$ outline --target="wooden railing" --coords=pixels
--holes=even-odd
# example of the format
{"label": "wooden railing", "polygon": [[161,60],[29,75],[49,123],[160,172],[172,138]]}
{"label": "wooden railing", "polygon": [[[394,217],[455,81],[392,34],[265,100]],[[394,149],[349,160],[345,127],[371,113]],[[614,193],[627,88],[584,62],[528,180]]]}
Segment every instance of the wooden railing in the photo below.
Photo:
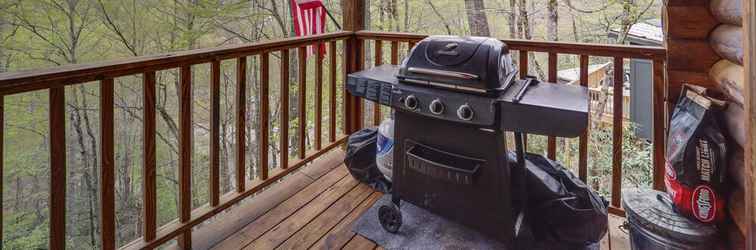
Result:
{"label": "wooden railing", "polygon": [[[43,90],[49,91],[50,184],[49,215],[49,249],[64,249],[66,240],[66,178],[65,87],[99,80],[100,92],[100,150],[102,155],[100,180],[101,206],[100,227],[103,250],[116,248],[114,157],[114,78],[142,74],[144,103],[143,116],[143,228],[141,237],[123,247],[130,249],[152,249],[175,238],[180,247],[190,249],[192,228],[264,188],[344,142],[345,135],[337,133],[336,94],[329,95],[328,142],[322,142],[323,72],[323,60],[330,60],[328,89],[330,93],[343,92],[343,132],[348,134],[362,127],[362,102],[337,87],[337,75],[352,72],[365,67],[365,43],[371,40],[378,41],[374,46],[375,64],[383,64],[384,42],[388,42],[390,54],[388,63],[399,64],[401,44],[406,44],[409,49],[425,35],[360,31],[356,32],[338,32],[308,37],[196,50],[92,64],[64,66],[50,69],[0,74],[0,104],[7,95]],[[219,134],[221,61],[236,61],[236,89],[246,89],[247,57],[257,57],[260,65],[259,100],[260,137],[258,157],[263,164],[260,179],[250,180],[246,179],[245,143],[236,143],[236,191],[221,194],[219,175]],[[655,188],[662,189],[665,118],[665,83],[664,76],[665,50],[660,48],[509,40],[505,40],[511,49],[519,51],[520,74],[528,73],[528,52],[548,52],[548,81],[556,82],[557,58],[560,54],[580,55],[581,84],[587,84],[589,56],[612,57],[618,81],[622,79],[623,58],[636,58],[653,60],[654,78],[654,144],[653,159]],[[179,71],[178,174],[179,196],[178,219],[162,226],[157,225],[156,148],[156,72],[175,69]],[[268,161],[270,68],[269,56],[276,52],[281,58],[280,79],[289,81],[290,49],[296,49],[298,60],[298,153],[292,161],[287,150],[280,150],[280,167],[269,173]],[[192,210],[192,110],[192,66],[210,64],[210,141],[209,204]],[[621,213],[620,204],[622,130],[620,126],[623,110],[622,98],[614,98],[612,209],[614,213]],[[318,56],[315,71],[315,100],[306,100],[307,68],[305,61],[307,46],[327,44],[328,58]],[[306,152],[306,139],[306,101],[315,101],[314,150]],[[289,149],[289,110],[285,108],[280,111],[280,148]],[[585,181],[587,177],[587,133],[580,137],[579,150],[579,177]],[[234,116],[242,118],[246,113],[246,97],[244,91],[236,91]],[[245,119],[235,119],[236,141],[244,141],[246,128]],[[289,84],[280,84],[280,106],[289,107]],[[337,72],[337,43],[343,43],[342,72]],[[548,156],[553,159],[556,153],[556,138],[548,138]],[[622,96],[622,82],[614,84],[614,96]],[[380,122],[381,108],[373,110],[374,124]],[[0,124],[4,118],[3,109],[0,105]]]}
{"label": "wooden railing", "polygon": [[[657,47],[591,44],[577,43],[552,42],[521,40],[501,40],[507,44],[510,50],[518,51],[520,76],[528,74],[529,70],[528,66],[529,54],[534,52],[547,53],[548,57],[548,65],[547,82],[557,82],[558,56],[564,54],[575,55],[579,56],[580,72],[580,84],[584,86],[588,84],[589,57],[608,57],[613,59],[615,81],[612,96],[623,96],[623,71],[624,59],[645,59],[653,61],[653,151],[652,155],[653,173],[653,187],[660,190],[664,188],[663,180],[666,121],[666,91],[665,74],[666,50]],[[623,118],[626,111],[623,98],[612,98],[612,144],[612,163],[611,204],[610,211],[616,214],[624,214],[621,205],[623,128]],[[374,50],[374,62],[376,66],[382,64],[383,50],[383,44],[388,41],[391,45],[391,53],[392,63],[398,62],[397,49],[400,43],[407,43],[409,48],[427,36],[418,34],[360,31],[355,33],[359,41],[359,49],[364,48],[366,42],[372,41]],[[588,131],[579,137],[578,168],[578,175],[584,182],[588,179]],[[547,156],[552,159],[556,159],[556,138],[548,137]],[[373,108],[374,123],[378,124],[381,114],[381,108]],[[359,64],[362,69],[366,52],[357,50],[358,57],[363,59]]]}
{"label": "wooden railing", "polygon": [[[192,228],[278,180],[342,143],[346,136],[336,134],[337,50],[337,43],[353,37],[352,32],[337,32],[312,37],[289,39],[219,48],[204,49],[93,64],[64,66],[51,69],[0,74],[0,96],[42,90],[49,90],[50,176],[50,196],[49,249],[64,249],[66,240],[66,133],[65,86],[99,80],[100,92],[100,150],[102,155],[100,180],[101,206],[100,227],[103,249],[116,249],[114,168],[114,78],[142,74],[144,103],[143,118],[143,231],[142,238],[123,247],[130,249],[154,248],[176,237],[179,247],[190,249]],[[156,151],[156,71],[179,69],[178,126],[179,130],[178,143],[179,150],[178,175],[179,196],[178,219],[160,227],[157,223]],[[281,116],[280,167],[270,174],[267,166],[269,153],[269,58],[272,53],[279,53],[281,58],[281,80],[289,81],[289,49],[298,50],[299,74],[298,118],[299,148],[295,161],[289,161],[288,148],[288,108],[282,108]],[[210,147],[209,204],[192,210],[192,120],[192,85],[192,65],[210,64]],[[228,60],[236,62],[235,128],[237,141],[236,146],[236,191],[225,194],[220,193],[219,166],[219,135],[221,62]],[[259,158],[262,165],[260,180],[247,180],[245,170],[245,120],[247,99],[245,95],[248,57],[258,57],[260,63],[259,102]],[[323,64],[324,57],[317,56],[315,89],[317,93],[315,100],[308,100],[305,92],[307,81],[306,46],[326,44],[330,62],[328,90],[332,93],[329,100],[328,142],[322,142]],[[315,122],[314,150],[307,153],[305,142],[307,101],[315,101]],[[281,107],[288,107],[289,84],[281,84]]]}

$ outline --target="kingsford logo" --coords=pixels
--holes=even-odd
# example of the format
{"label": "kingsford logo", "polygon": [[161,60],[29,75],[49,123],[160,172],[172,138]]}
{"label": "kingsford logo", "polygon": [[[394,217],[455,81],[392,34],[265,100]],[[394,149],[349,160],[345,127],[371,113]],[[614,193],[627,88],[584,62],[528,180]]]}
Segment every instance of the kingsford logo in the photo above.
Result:
{"label": "kingsford logo", "polygon": [[709,222],[713,220],[716,214],[716,208],[715,204],[716,199],[716,195],[710,187],[701,185],[697,187],[693,192],[692,207],[693,213],[696,218],[703,222]]}

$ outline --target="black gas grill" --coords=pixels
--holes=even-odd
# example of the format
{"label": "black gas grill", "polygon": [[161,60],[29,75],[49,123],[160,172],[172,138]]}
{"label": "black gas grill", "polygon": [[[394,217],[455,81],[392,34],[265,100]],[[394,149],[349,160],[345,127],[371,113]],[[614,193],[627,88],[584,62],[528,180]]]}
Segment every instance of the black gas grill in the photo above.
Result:
{"label": "black gas grill", "polygon": [[[434,36],[419,42],[401,66],[385,65],[348,75],[347,87],[350,93],[395,108],[395,140],[392,195],[395,206],[380,207],[379,214],[382,224],[387,231],[397,232],[401,224],[400,201],[406,201],[440,215],[476,229],[497,239],[511,246],[522,223],[525,188],[521,178],[525,173],[521,167],[524,163],[522,139],[523,133],[569,137],[579,136],[588,124],[588,90],[578,86],[543,83],[531,78],[518,79],[507,46],[493,38]],[[513,163],[507,161],[506,152],[505,131],[514,131],[519,162]]]}

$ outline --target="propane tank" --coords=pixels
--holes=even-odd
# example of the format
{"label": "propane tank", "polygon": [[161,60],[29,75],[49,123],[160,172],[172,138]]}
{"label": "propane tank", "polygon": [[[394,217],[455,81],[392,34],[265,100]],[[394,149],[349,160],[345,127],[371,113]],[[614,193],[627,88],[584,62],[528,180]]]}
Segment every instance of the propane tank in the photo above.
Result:
{"label": "propane tank", "polygon": [[380,172],[390,181],[392,176],[393,162],[394,136],[394,120],[390,118],[383,121],[380,125],[378,130],[377,141],[376,160],[377,166]]}

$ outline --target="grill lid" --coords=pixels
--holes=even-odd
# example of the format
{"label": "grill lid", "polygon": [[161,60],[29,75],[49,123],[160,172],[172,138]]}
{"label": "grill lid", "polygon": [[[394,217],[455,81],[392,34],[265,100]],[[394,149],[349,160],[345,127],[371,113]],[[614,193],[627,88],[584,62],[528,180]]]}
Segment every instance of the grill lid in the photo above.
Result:
{"label": "grill lid", "polygon": [[450,88],[461,90],[470,90],[484,93],[501,90],[509,84],[515,71],[508,49],[505,44],[493,38],[477,37],[440,36],[431,36],[418,43],[409,56],[402,64],[398,78],[412,84],[429,84],[437,87]]}
{"label": "grill lid", "polygon": [[428,41],[427,49],[424,51],[430,61],[438,65],[445,66],[453,66],[461,64],[468,61],[475,53],[486,39],[482,39],[473,37],[439,37],[439,38]]}

